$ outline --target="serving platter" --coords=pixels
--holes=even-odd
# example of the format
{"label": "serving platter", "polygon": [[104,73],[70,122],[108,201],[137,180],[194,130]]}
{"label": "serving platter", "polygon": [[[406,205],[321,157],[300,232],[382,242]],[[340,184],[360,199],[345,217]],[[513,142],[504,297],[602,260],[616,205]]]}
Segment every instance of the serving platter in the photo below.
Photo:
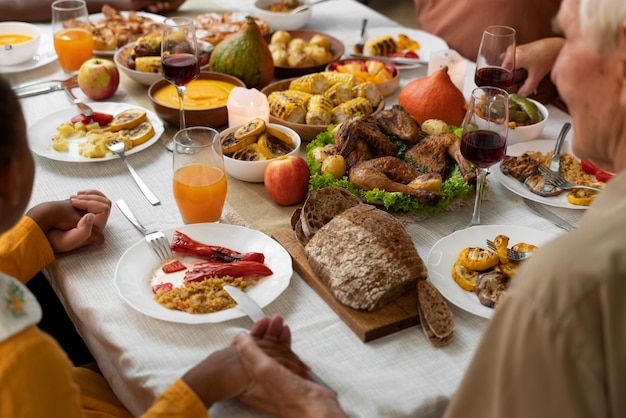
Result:
{"label": "serving platter", "polygon": [[[102,158],[87,158],[79,154],[78,149],[79,140],[70,140],[70,149],[66,152],[57,151],[51,148],[52,142],[52,136],[55,132],[57,127],[62,123],[68,121],[80,111],[74,106],[62,109],[41,118],[28,128],[29,143],[31,150],[39,156],[58,161],[69,162],[89,163],[105,161],[120,158],[112,153]],[[159,140],[164,131],[163,123],[154,112],[144,109],[147,113],[147,119],[152,125],[155,132],[153,136],[144,143],[132,148],[126,152],[126,155],[131,155],[147,148]],[[126,103],[100,102],[88,103],[96,112],[106,113],[114,115],[129,108],[140,108],[140,106]]]}
{"label": "serving platter", "polygon": [[[446,42],[441,38],[437,36],[421,30],[399,27],[373,27],[366,30],[368,39],[372,39],[381,36],[390,35],[396,39],[399,34],[404,34],[419,43],[420,47],[415,51],[419,56],[420,59],[427,63],[431,52],[449,48]],[[427,65],[426,63],[405,64],[395,63],[397,69],[412,69]],[[356,36],[350,40],[349,44],[352,52],[354,45],[362,41]]]}
{"label": "serving platter", "polygon": [[[223,246],[239,252],[262,252],[265,256],[265,264],[273,271],[272,275],[264,278],[246,289],[246,293],[263,308],[275,300],[288,286],[293,273],[290,254],[278,243],[263,233],[240,226],[218,223],[204,223],[202,224],[190,224],[163,231],[169,241],[176,230],[181,231],[192,239],[205,244]],[[121,298],[136,311],[148,316],[164,321],[189,324],[217,323],[245,316],[246,314],[239,306],[218,312],[203,314],[191,314],[181,311],[168,309],[156,302],[150,285],[153,271],[161,264],[145,239],[141,239],[123,254],[117,264],[114,279],[114,284]]]}
{"label": "serving platter", "polygon": [[42,33],[40,39],[40,43],[37,52],[33,58],[25,62],[14,65],[0,65],[0,73],[8,74],[13,73],[23,72],[39,68],[57,60],[57,56],[54,48],[52,36]]}
{"label": "serving platter", "polygon": [[521,242],[535,245],[539,247],[556,236],[552,233],[524,227],[508,225],[480,225],[454,232],[435,243],[427,255],[426,264],[428,271],[428,279],[449,302],[466,311],[484,318],[491,318],[494,313],[494,309],[486,307],[480,303],[476,294],[462,289],[454,280],[451,275],[452,266],[457,259],[459,253],[466,247],[479,247],[486,248],[486,239],[494,240],[495,236],[502,234],[509,236],[511,245]]}
{"label": "serving platter", "polygon": [[[556,207],[572,209],[585,210],[588,206],[575,205],[568,202],[566,197],[567,193],[565,192],[553,197],[544,197],[530,191],[523,183],[512,177],[505,175],[501,170],[502,161],[490,169],[491,175],[501,183],[506,188],[512,192],[524,198],[546,205]],[[544,153],[554,150],[556,140],[550,139],[539,139],[512,145],[507,147],[507,155],[514,156],[520,155],[527,151],[534,151]],[[565,140],[562,145],[561,152],[572,154],[570,141]]]}

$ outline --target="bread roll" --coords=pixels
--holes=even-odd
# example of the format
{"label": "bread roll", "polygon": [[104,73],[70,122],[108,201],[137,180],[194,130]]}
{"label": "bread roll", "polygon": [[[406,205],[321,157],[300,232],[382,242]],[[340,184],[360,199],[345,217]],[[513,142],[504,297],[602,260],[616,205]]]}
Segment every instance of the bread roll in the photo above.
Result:
{"label": "bread roll", "polygon": [[306,239],[310,239],[318,230],[337,215],[349,208],[362,203],[360,199],[345,189],[338,187],[331,186],[317,190],[310,195],[305,202],[300,215],[302,232]]}
{"label": "bread roll", "polygon": [[359,204],[344,211],[322,226],[309,240],[305,247],[305,252],[312,270],[329,288],[332,294],[342,303],[355,309],[375,311],[408,291],[414,291],[417,281],[427,278],[427,270],[404,226],[392,215],[370,205]]}

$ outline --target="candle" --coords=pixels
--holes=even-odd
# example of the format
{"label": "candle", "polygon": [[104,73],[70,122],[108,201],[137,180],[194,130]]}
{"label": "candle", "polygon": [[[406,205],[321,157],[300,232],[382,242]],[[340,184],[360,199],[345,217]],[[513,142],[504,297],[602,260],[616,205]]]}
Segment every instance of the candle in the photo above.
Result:
{"label": "candle", "polygon": [[452,81],[459,90],[463,91],[464,85],[464,81],[467,69],[467,62],[457,51],[449,49],[430,52],[428,68],[428,75],[441,68],[444,66],[448,66],[448,73]]}
{"label": "candle", "polygon": [[260,118],[269,123],[269,104],[266,95],[256,89],[248,89],[240,87],[234,87],[230,93],[227,102],[227,106],[229,127],[239,126],[244,124],[255,118]]}

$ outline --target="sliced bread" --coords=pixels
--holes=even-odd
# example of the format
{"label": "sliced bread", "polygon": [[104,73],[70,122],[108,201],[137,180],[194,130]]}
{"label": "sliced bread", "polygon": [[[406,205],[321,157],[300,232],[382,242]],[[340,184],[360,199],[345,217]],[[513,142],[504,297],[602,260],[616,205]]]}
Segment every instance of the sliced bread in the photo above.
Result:
{"label": "sliced bread", "polygon": [[310,194],[303,205],[300,216],[302,232],[307,239],[311,239],[315,233],[337,215],[343,212],[347,209],[362,203],[360,199],[348,191],[340,187],[331,186],[316,190],[316,191]]}
{"label": "sliced bread", "polygon": [[443,297],[435,287],[425,280],[420,280],[417,284],[418,306],[418,311],[422,328],[424,332],[433,345],[439,346],[447,344],[451,339],[455,327],[453,315],[449,308],[447,303]]}

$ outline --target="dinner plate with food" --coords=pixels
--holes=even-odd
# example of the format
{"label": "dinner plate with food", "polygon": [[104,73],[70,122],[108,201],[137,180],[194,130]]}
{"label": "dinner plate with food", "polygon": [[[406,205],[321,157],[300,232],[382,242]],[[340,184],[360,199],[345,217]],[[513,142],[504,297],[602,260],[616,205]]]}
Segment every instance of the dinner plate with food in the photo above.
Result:
{"label": "dinner plate with food", "polygon": [[426,263],[430,282],[437,288],[446,299],[463,310],[485,318],[491,318],[498,301],[504,293],[518,266],[526,261],[502,260],[500,251],[489,250],[486,241],[488,239],[497,243],[501,241],[505,247],[527,251],[534,251],[556,236],[551,233],[519,226],[505,225],[481,225],[457,231],[441,239],[433,245],[427,256]]}
{"label": "dinner plate with food", "polygon": [[28,128],[28,132],[31,150],[40,156],[54,160],[68,162],[96,162],[120,158],[107,149],[105,144],[115,139],[122,139],[126,144],[126,154],[131,155],[147,148],[159,140],[164,131],[163,123],[154,112],[128,103],[97,102],[89,104],[95,112],[93,118],[83,117],[75,106],[59,110],[38,120]]}
{"label": "dinner plate with food", "polygon": [[[544,193],[542,185],[543,178],[538,171],[537,164],[548,165],[554,149],[556,140],[540,139],[507,146],[507,155],[504,160],[492,168],[490,172],[501,184],[512,192],[524,198],[550,206],[573,209],[587,209],[597,192],[580,189],[572,190],[555,189]],[[575,184],[579,184],[603,187],[604,183],[599,181],[593,176],[588,174],[584,169],[579,159],[573,155],[570,141],[564,141],[561,150],[561,159],[560,170],[561,176]]]}
{"label": "dinner plate with food", "polygon": [[[421,30],[398,27],[376,27],[367,29],[367,40],[363,44],[360,38],[354,39],[351,43],[351,52],[357,54],[368,56],[375,56],[391,58],[399,58],[395,65],[400,69],[413,69],[426,65],[432,51],[444,50],[449,48],[446,42],[437,36]],[[417,61],[414,63],[407,63],[411,58]]]}
{"label": "dinner plate with food", "polygon": [[240,226],[219,223],[187,224],[164,232],[171,244],[175,256],[164,261],[158,259],[145,239],[140,240],[123,254],[116,267],[114,282],[120,296],[135,310],[148,316],[165,321],[190,324],[216,323],[247,315],[223,290],[223,285],[233,285],[243,290],[263,308],[276,299],[287,288],[293,272],[290,255],[280,244],[263,233]]}
{"label": "dinner plate with food", "polygon": [[139,11],[118,11],[108,6],[103,6],[103,13],[97,13],[89,15],[89,19],[91,24],[94,37],[94,55],[113,56],[116,49],[134,41],[140,37],[161,30],[161,23],[165,20],[165,16]]}
{"label": "dinner plate with food", "polygon": [[40,39],[40,44],[36,53],[30,60],[14,65],[0,65],[0,74],[4,73],[5,74],[22,72],[40,68],[58,59],[54,48],[52,36],[42,33]]}

